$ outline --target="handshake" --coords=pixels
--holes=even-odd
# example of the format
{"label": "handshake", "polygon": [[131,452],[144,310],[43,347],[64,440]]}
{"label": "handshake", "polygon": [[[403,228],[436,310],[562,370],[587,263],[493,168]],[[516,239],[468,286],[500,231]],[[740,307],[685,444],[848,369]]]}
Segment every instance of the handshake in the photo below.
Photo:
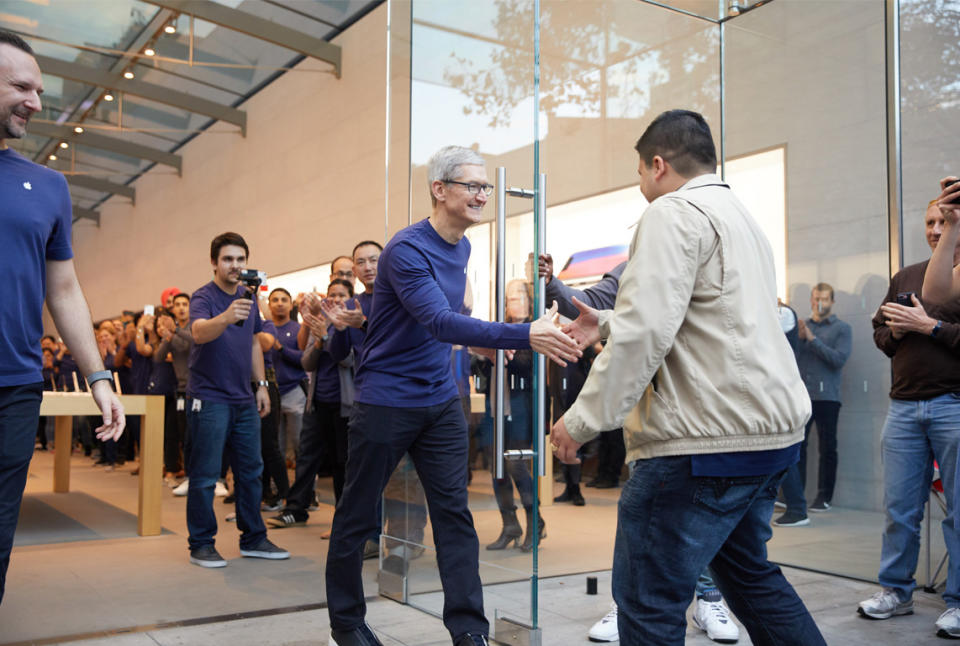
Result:
{"label": "handshake", "polygon": [[599,312],[573,297],[572,301],[580,313],[577,319],[560,327],[556,323],[558,307],[556,300],[542,317],[530,324],[530,343],[532,349],[544,355],[561,366],[566,366],[567,361],[577,361],[582,355],[582,350],[600,340],[599,321]]}

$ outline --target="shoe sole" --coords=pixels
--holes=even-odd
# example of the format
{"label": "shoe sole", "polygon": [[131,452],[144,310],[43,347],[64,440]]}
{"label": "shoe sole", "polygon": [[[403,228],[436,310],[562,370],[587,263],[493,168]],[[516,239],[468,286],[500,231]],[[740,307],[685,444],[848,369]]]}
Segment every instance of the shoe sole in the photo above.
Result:
{"label": "shoe sole", "polygon": [[190,557],[190,563],[201,567],[208,568],[219,568],[226,567],[228,563],[224,560],[218,561],[209,561]]}
{"label": "shoe sole", "polygon": [[883,620],[891,618],[895,616],[902,616],[914,614],[913,608],[906,609],[884,613],[878,613],[872,614],[866,611],[860,606],[857,610],[859,615],[867,619],[876,620]]}
{"label": "shoe sole", "polygon": [[307,523],[307,521],[300,521],[292,523],[272,522],[271,523],[271,519],[266,519],[265,524],[272,528],[279,529],[298,526],[305,526]]}
{"label": "shoe sole", "polygon": [[823,513],[827,512],[831,508],[818,508],[810,507],[807,511],[814,513]]}
{"label": "shoe sole", "polygon": [[290,552],[272,552],[250,551],[240,549],[240,552],[243,557],[258,558],[270,560],[285,560],[290,558]]}
{"label": "shoe sole", "polygon": [[717,643],[730,644],[737,643],[739,640],[739,634],[735,637],[723,638],[710,635],[709,631],[700,624],[695,614],[693,617],[693,621],[696,627],[705,633],[710,640]]}
{"label": "shoe sole", "polygon": [[608,643],[612,642],[619,641],[619,635],[611,638],[599,638],[588,635],[588,641],[596,643]]}
{"label": "shoe sole", "polygon": [[810,524],[810,520],[808,518],[790,523],[781,523],[774,520],[774,525],[780,527],[794,527],[805,526]]}
{"label": "shoe sole", "polygon": [[774,504],[774,508],[777,509],[786,509],[787,505],[784,503],[779,501],[775,501]]}

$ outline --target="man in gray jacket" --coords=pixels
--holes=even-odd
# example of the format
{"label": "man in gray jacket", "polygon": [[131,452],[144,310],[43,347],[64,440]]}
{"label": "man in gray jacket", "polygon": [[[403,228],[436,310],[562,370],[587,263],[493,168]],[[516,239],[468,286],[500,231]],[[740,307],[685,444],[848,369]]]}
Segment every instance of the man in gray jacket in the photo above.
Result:
{"label": "man in gray jacket", "polygon": [[766,547],[776,490],[787,468],[796,462],[811,405],[772,303],[777,299],[772,250],[760,228],[725,183],[714,174],[717,164],[712,135],[701,114],[677,109],[657,116],[638,141],[640,189],[651,204],[638,225],[613,309],[601,312],[579,303],[580,317],[564,329],[584,344],[608,339],[575,403],[553,427],[550,441],[562,462],[576,461],[576,448],[599,433],[622,425],[633,474],[621,493],[613,568],[613,596],[619,608],[619,637],[623,646],[684,644],[685,614],[700,571],[710,563],[721,592],[756,644],[813,646],[825,643],[810,615],[779,569],[767,560]]}

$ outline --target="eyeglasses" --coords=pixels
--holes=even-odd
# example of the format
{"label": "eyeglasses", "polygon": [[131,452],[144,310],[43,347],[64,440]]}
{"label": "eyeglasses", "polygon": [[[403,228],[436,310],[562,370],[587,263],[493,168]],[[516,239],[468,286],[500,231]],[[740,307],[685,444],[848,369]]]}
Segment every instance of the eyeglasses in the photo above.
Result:
{"label": "eyeglasses", "polygon": [[465,186],[469,194],[476,195],[482,190],[486,196],[490,196],[494,189],[494,185],[490,184],[469,183],[451,180],[444,180],[444,183]]}

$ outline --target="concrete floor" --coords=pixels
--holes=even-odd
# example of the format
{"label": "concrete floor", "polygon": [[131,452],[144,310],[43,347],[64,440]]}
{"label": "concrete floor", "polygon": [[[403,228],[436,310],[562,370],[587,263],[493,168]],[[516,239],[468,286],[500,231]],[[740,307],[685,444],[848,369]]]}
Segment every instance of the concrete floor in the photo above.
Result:
{"label": "concrete floor", "polygon": [[[268,562],[239,558],[235,525],[221,522],[218,547],[231,564],[222,570],[203,570],[187,563],[184,500],[165,492],[163,502],[163,535],[148,538],[136,537],[136,479],[128,475],[129,466],[107,474],[79,455],[72,458],[72,493],[51,495],[52,455],[38,452],[32,464],[25,504],[7,583],[7,594],[0,609],[0,645],[74,643],[124,645],[245,644],[326,644],[327,628],[322,575],[327,545],[320,537],[332,519],[332,505],[321,505],[306,527],[271,531],[271,538],[294,554],[290,561]],[[545,645],[587,644],[586,630],[609,609],[609,572],[618,490],[584,490],[589,504],[580,508],[558,505],[542,509],[549,531],[539,556],[540,621]],[[940,597],[918,592],[916,615],[882,622],[863,621],[854,614],[856,603],[874,592],[875,584],[789,568],[787,575],[807,604],[830,644],[939,644],[932,624],[944,607]],[[770,551],[817,564],[840,564],[866,580],[875,574],[879,525],[872,515],[830,512],[814,518],[812,527],[776,529]],[[428,613],[377,596],[377,562],[368,560],[363,574],[369,595],[369,621],[388,644],[422,645],[450,643],[440,621]],[[515,550],[481,553],[487,613],[507,612],[522,618],[529,615],[530,583],[516,581],[530,575],[531,557]],[[433,556],[429,551],[415,563],[409,576],[411,603],[436,614],[441,604]],[[477,471],[470,496],[482,545],[496,538],[500,520],[486,474]],[[584,595],[587,571],[599,577],[599,596]],[[698,629],[690,628],[687,643],[711,643]],[[218,500],[215,504],[219,519],[232,509]]]}

